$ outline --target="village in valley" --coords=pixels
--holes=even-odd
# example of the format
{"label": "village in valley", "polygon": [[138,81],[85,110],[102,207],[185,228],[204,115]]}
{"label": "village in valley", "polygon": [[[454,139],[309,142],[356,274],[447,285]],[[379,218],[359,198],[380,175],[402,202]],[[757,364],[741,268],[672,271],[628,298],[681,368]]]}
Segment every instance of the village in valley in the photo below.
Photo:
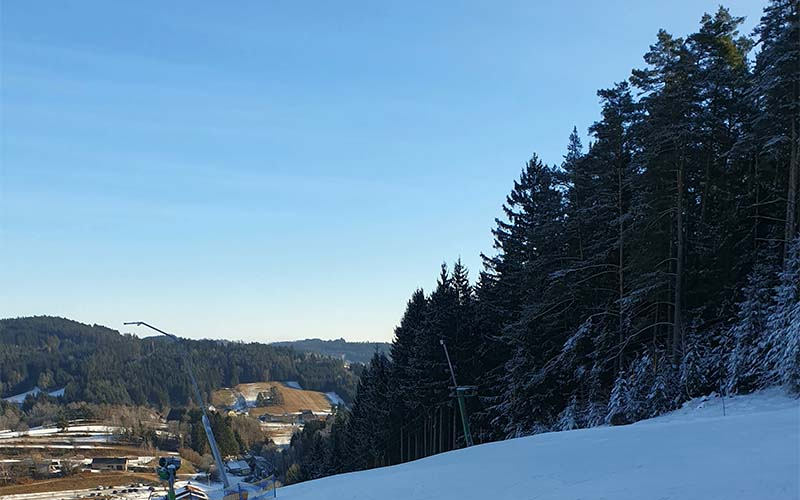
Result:
{"label": "village in valley", "polygon": [[[50,422],[25,430],[0,429],[0,497],[18,500],[35,500],[47,498],[91,499],[136,499],[165,494],[164,484],[156,476],[159,457],[177,457],[181,465],[176,477],[186,498],[200,498],[219,480],[208,458],[187,451],[183,445],[187,437],[189,412],[188,408],[172,408],[164,414],[145,408],[122,409],[105,420],[77,420]],[[240,384],[232,388],[223,388],[213,392],[208,413],[244,420],[260,430],[264,441],[278,453],[289,446],[293,434],[302,430],[307,423],[327,419],[343,401],[336,393],[305,390],[295,381]],[[227,476],[232,482],[258,486],[263,490],[279,486],[272,478],[273,466],[264,456],[248,453],[223,457]],[[7,403],[21,406],[41,392],[38,387],[31,391],[3,399]],[[157,436],[158,447],[143,443],[141,436],[147,434]],[[63,397],[63,390],[46,392],[52,398]]]}

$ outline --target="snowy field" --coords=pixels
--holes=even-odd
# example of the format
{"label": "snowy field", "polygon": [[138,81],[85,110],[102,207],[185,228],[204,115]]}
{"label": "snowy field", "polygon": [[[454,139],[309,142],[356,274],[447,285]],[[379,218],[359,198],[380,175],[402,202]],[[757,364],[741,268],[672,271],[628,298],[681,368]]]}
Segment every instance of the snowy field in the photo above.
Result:
{"label": "snowy field", "polygon": [[25,431],[20,431],[0,430],[0,439],[10,439],[24,437],[36,437],[58,435],[66,436],[73,435],[103,437],[114,433],[120,429],[118,427],[102,425],[69,425],[65,431],[57,427],[35,427]]}
{"label": "snowy field", "polygon": [[775,389],[757,394],[725,399],[725,417],[720,398],[693,400],[674,413],[631,425],[549,433],[459,450],[396,466],[331,477],[278,489],[278,497],[290,500],[323,500],[353,498],[363,500],[469,500],[532,500],[536,499],[559,500],[595,499],[620,500],[800,500],[800,402]]}
{"label": "snowy field", "polygon": [[64,450],[72,449],[77,450],[88,450],[113,449],[113,446],[107,446],[115,443],[117,439],[116,433],[121,429],[113,426],[99,425],[71,425],[65,430],[55,427],[36,427],[26,431],[10,431],[6,430],[0,431],[0,450],[16,449],[49,450],[57,449]]}
{"label": "snowy field", "polygon": [[[43,391],[39,387],[35,387],[35,388],[29,391],[19,394],[5,398],[2,398],[6,401],[18,405],[22,405],[28,395],[36,396]],[[52,397],[63,397],[65,392],[65,388],[61,388],[56,390],[47,392],[48,395]]]}
{"label": "snowy field", "polygon": [[343,399],[335,392],[326,392],[325,395],[331,403],[333,405],[344,405],[345,403]]}
{"label": "snowy field", "polygon": [[122,486],[110,487],[99,490],[96,488],[53,492],[31,493],[0,496],[1,500],[90,500],[95,497],[106,498],[114,500],[148,500],[165,496],[166,492],[166,488],[157,488],[152,494],[147,487],[130,488],[129,486],[120,485]]}

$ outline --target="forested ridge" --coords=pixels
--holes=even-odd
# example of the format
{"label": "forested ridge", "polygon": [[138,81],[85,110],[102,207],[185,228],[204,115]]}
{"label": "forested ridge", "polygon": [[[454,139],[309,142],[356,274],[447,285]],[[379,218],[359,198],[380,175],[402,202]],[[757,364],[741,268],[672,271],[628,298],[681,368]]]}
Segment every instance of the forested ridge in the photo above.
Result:
{"label": "forested ridge", "polygon": [[798,129],[800,125],[800,25],[797,0],[771,0],[751,37],[738,32],[743,20],[723,8],[702,18],[697,32],[679,38],[661,30],[644,57],[645,64],[627,79],[597,92],[602,108],[600,119],[589,128],[591,143],[584,150],[576,130],[569,137],[563,164],[547,166],[534,154],[515,181],[493,230],[495,253],[483,256],[484,266],[473,283],[460,262],[442,268],[434,291],[415,290],[395,333],[390,359],[377,353],[361,378],[351,410],[341,411],[325,427],[308,427],[292,441],[297,461],[288,472],[292,481],[401,462],[463,446],[464,440],[450,394],[451,382],[440,340],[448,344],[459,384],[477,385],[477,396],[468,401],[474,440],[484,442],[540,432],[631,422],[672,410],[691,397],[715,392],[729,395],[780,384],[796,392],[800,385],[800,241],[798,237]]}
{"label": "forested ridge", "polygon": [[377,352],[389,353],[389,344],[384,342],[349,342],[341,338],[336,340],[307,339],[291,341],[274,342],[270,345],[278,346],[289,347],[299,352],[317,353],[344,359],[349,362],[368,363],[372,357]]}
{"label": "forested ridge", "polygon": [[320,355],[298,353],[289,348],[256,343],[183,339],[178,343],[161,336],[140,338],[97,325],[92,326],[57,317],[41,316],[0,320],[0,392],[4,397],[29,390],[36,386],[44,389],[65,388],[64,398],[67,402],[80,401],[105,404],[146,405],[161,409],[189,404],[193,400],[185,363],[188,351],[191,355],[199,385],[206,397],[215,389],[234,386],[240,383],[274,380],[297,380],[307,389],[335,391],[348,401],[353,397],[357,377],[339,360]]}

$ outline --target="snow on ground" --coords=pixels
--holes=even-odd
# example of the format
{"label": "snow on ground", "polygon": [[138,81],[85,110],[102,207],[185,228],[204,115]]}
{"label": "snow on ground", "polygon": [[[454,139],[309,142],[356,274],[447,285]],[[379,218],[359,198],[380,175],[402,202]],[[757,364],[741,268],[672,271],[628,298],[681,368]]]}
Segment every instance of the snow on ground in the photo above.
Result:
{"label": "snow on ground", "polygon": [[335,392],[326,392],[325,395],[331,403],[331,404],[336,405],[344,405],[345,403],[343,399]]}
{"label": "snow on ground", "polygon": [[[228,493],[238,492],[240,490],[247,495],[248,500],[264,500],[273,498],[274,493],[271,486],[272,482],[266,481],[261,485],[250,484],[244,481],[244,478],[234,475],[228,474],[228,478],[230,486]],[[222,482],[215,482],[207,483],[204,481],[190,480],[192,481],[175,481],[175,487],[176,493],[182,488],[190,484],[202,490],[206,493],[210,500],[223,500],[225,493]],[[152,496],[153,499],[166,497]]]}
{"label": "snow on ground", "polygon": [[86,499],[96,496],[101,496],[101,498],[111,498],[115,500],[150,500],[166,494],[166,488],[156,488],[153,494],[151,494],[148,487],[138,487],[132,488],[129,486],[122,485],[108,487],[101,490],[96,488],[76,490],[70,490],[47,492],[17,494],[0,496],[4,500],[67,500]]}
{"label": "snow on ground", "polygon": [[0,445],[0,448],[10,448],[43,449],[85,450],[116,449],[116,447],[110,446],[87,445],[73,444],[35,444],[13,443],[6,445]]}
{"label": "snow on ground", "polygon": [[69,425],[65,431],[57,427],[36,427],[32,428],[27,431],[12,431],[6,430],[0,431],[0,439],[6,439],[24,437],[34,437],[54,435],[58,434],[63,436],[67,436],[71,434],[78,434],[85,437],[93,436],[98,437],[112,434],[121,428],[120,427],[101,425]]}
{"label": "snow on ground", "polygon": [[756,394],[725,399],[725,417],[720,397],[693,400],[671,414],[631,425],[549,433],[459,450],[396,466],[335,476],[278,489],[278,497],[290,500],[328,500],[332,498],[357,498],[363,500],[404,500],[423,499],[452,500],[535,500],[599,499],[618,500],[796,500],[800,498],[800,402],[776,389]]}
{"label": "snow on ground", "polygon": [[[35,396],[42,392],[43,392],[39,387],[35,387],[32,390],[12,396],[3,399],[8,402],[19,405],[22,405],[27,396],[30,395]],[[61,388],[56,390],[47,392],[48,395],[54,397],[64,397],[65,388]]]}
{"label": "snow on ground", "polygon": [[298,381],[285,381],[284,384],[288,387],[300,390],[302,390],[302,388]]}
{"label": "snow on ground", "polygon": [[303,426],[299,424],[292,424],[272,422],[262,423],[261,424],[261,428],[268,431],[270,438],[274,444],[280,447],[285,447],[289,445],[291,441],[291,438],[294,433],[302,430]]}

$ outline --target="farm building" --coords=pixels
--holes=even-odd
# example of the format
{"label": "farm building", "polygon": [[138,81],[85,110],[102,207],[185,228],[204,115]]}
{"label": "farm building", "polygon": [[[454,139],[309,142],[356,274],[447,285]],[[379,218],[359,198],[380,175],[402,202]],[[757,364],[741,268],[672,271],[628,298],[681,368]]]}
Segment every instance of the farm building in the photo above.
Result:
{"label": "farm building", "polygon": [[186,408],[171,408],[166,417],[166,422],[182,422],[187,413]]}
{"label": "farm building", "polygon": [[321,420],[321,415],[315,414],[312,410],[304,409],[299,412],[298,420],[302,423],[307,423],[312,421]]}
{"label": "farm building", "polygon": [[92,458],[91,469],[102,471],[128,471],[128,459],[123,457],[119,458],[102,457]]}
{"label": "farm building", "polygon": [[288,424],[295,423],[297,419],[295,414],[293,415],[286,413],[282,415],[277,415],[266,413],[258,417],[259,420],[264,423],[286,423]]}
{"label": "farm building", "polygon": [[60,461],[52,459],[53,460],[47,460],[35,462],[31,462],[29,469],[30,474],[35,478],[52,477],[59,476],[63,474],[62,466]]}
{"label": "farm building", "polygon": [[251,470],[249,465],[246,461],[242,460],[231,460],[226,463],[226,467],[230,473],[235,475],[242,476],[246,476],[250,474]]}
{"label": "farm building", "polygon": [[175,500],[208,500],[209,498],[205,491],[195,486],[189,484],[185,486],[176,490],[175,493]]}

